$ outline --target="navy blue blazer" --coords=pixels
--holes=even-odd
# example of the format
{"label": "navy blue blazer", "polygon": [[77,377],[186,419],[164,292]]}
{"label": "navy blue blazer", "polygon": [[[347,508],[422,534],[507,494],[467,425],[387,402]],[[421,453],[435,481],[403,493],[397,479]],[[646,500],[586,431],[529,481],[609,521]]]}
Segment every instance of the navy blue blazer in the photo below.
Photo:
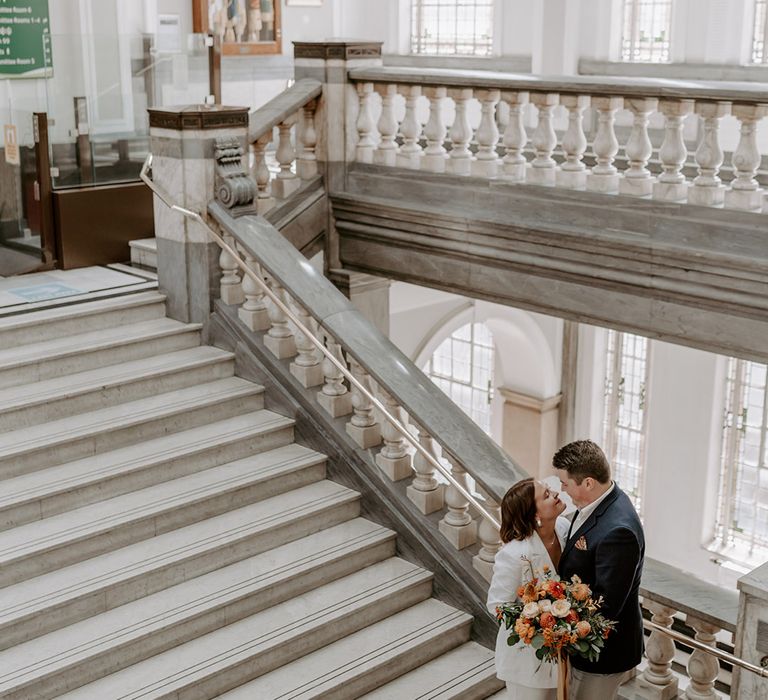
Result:
{"label": "navy blue blazer", "polygon": [[[604,596],[601,612],[609,619],[617,621],[616,629],[609,636],[597,663],[572,656],[572,665],[585,672],[600,674],[611,674],[627,671],[640,663],[644,647],[642,617],[639,601],[639,592],[645,549],[643,529],[635,508],[625,493],[615,486],[613,490],[580,527],[571,534],[564,547],[559,564],[559,573],[562,579],[569,580],[575,574],[591,587],[594,597]],[[574,546],[582,537],[584,548]]]}

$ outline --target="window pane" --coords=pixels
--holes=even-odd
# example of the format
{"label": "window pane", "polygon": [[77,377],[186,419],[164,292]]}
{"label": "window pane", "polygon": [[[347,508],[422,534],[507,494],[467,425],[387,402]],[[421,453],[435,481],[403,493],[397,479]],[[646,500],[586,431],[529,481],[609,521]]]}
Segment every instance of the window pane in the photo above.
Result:
{"label": "window pane", "polygon": [[672,10],[672,0],[624,0],[623,14],[622,60],[632,62],[666,62],[670,60],[670,41]]}
{"label": "window pane", "polygon": [[490,433],[490,413],[489,408],[493,379],[494,347],[491,333],[484,324],[467,324],[456,331],[437,348],[424,370],[437,385],[469,416],[487,433]]}
{"label": "window pane", "polygon": [[411,53],[421,54],[490,56],[492,52],[493,0],[412,0],[411,43]]}
{"label": "window pane", "polygon": [[768,0],[756,0],[755,7],[753,29],[752,55],[751,58],[753,63],[763,64],[768,63],[768,56],[766,53],[766,33],[768,30],[768,14],[767,10],[768,4]]}
{"label": "window pane", "polygon": [[648,340],[643,337],[609,330],[606,362],[605,385],[605,408],[603,426],[603,440],[607,456],[611,464],[615,481],[629,496],[640,513],[642,503],[645,433],[645,400],[648,375]]}

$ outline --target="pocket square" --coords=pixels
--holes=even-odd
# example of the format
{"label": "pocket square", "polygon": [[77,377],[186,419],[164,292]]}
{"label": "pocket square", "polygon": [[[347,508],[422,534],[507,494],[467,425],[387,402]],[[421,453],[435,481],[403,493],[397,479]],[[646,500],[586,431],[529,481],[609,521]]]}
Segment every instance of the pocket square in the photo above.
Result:
{"label": "pocket square", "polygon": [[584,536],[581,536],[576,542],[574,546],[575,546],[575,548],[580,550],[585,551],[588,549],[586,540]]}

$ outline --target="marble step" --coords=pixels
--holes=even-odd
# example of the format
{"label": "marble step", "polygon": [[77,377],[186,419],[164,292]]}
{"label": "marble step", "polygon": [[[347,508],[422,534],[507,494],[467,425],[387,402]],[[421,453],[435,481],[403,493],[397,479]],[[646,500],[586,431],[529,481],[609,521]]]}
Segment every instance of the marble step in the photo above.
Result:
{"label": "marble step", "polygon": [[14,669],[0,674],[0,696],[27,694],[36,697],[52,697],[103,677],[208,633],[309,592],[318,587],[394,556],[395,534],[386,528],[358,518],[153,594],[0,653],[0,669]]}
{"label": "marble step", "polygon": [[[214,697],[370,625],[374,626],[394,614],[430,597],[432,582],[431,573],[395,557],[371,566],[167,651],[61,696],[68,699],[119,698],[124,700],[148,698]],[[13,693],[5,697],[30,697]]]}
{"label": "marble step", "polygon": [[129,241],[131,263],[140,267],[157,270],[157,247],[155,238],[148,238],[146,239],[138,239]]}
{"label": "marble step", "polygon": [[279,449],[276,454],[264,454],[230,463],[101,501],[5,531],[0,534],[0,586],[15,583],[93,557],[111,550],[150,538],[222,513],[322,479],[325,474],[324,456],[296,445]]}
{"label": "marble step", "polygon": [[165,296],[155,290],[99,300],[67,305],[38,311],[33,311],[0,318],[0,349],[15,348],[23,345],[48,341],[61,337],[109,328],[113,328],[164,317],[165,313]]}
{"label": "marble step", "polygon": [[102,329],[0,350],[0,388],[21,385],[105,366],[198,346],[200,342],[200,324],[184,324],[165,317],[136,323],[132,323],[112,328]]}
{"label": "marble step", "polygon": [[[369,693],[360,696],[360,700],[391,700],[395,698],[419,698],[419,700],[482,700],[505,688],[505,683],[496,677],[494,651],[473,642],[468,642],[428,662]],[[506,690],[502,690],[500,697],[507,697]]]}
{"label": "marble step", "polygon": [[0,638],[6,647],[79,621],[180,583],[358,517],[360,513],[359,494],[338,484],[324,480],[149,539],[0,589]]}
{"label": "marble step", "polygon": [[234,354],[209,346],[200,346],[192,348],[95,369],[24,385],[0,389],[0,432],[37,424],[63,417],[110,407],[122,403],[231,376],[234,372]]}
{"label": "marble step", "polygon": [[[275,670],[220,696],[224,700],[250,700],[254,698],[290,698],[294,700],[320,700],[327,697],[336,700],[352,700],[406,672],[468,641],[472,622],[471,616],[434,599],[429,599],[378,622]],[[381,698],[413,698],[421,696],[411,692],[412,688],[400,686],[399,693],[377,696]]]}
{"label": "marble step", "polygon": [[260,410],[153,439],[4,480],[0,492],[0,531],[19,526],[100,501],[107,497],[120,495],[191,474],[224,463],[290,444],[293,439],[293,420],[265,410]]}
{"label": "marble step", "polygon": [[0,477],[8,478],[74,460],[163,435],[203,425],[211,421],[221,420],[261,409],[263,405],[263,387],[237,377],[229,377],[208,383],[176,390],[98,410],[3,433],[0,448]]}

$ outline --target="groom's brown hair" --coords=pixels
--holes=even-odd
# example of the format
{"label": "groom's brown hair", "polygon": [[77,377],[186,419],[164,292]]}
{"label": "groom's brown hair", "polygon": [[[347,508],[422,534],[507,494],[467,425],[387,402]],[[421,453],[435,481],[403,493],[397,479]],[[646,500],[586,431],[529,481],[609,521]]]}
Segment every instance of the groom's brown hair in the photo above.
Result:
{"label": "groom's brown hair", "polygon": [[609,463],[602,449],[595,443],[590,440],[579,440],[567,444],[558,450],[553,457],[553,468],[565,470],[578,485],[587,477],[591,477],[603,485],[611,482],[611,472]]}

